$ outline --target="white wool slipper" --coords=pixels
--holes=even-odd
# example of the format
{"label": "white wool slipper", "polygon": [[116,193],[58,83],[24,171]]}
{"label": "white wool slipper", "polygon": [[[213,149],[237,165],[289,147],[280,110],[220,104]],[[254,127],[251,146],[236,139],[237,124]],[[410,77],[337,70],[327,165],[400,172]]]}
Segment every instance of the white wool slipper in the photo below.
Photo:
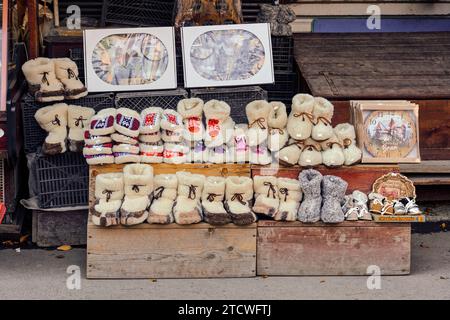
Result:
{"label": "white wool slipper", "polygon": [[287,145],[279,151],[274,154],[275,159],[282,165],[285,166],[293,166],[297,164],[298,164],[304,145],[302,141],[297,141],[290,139],[292,140],[289,140]]}
{"label": "white wool slipper", "polygon": [[182,116],[184,125],[183,136],[185,140],[190,141],[199,141],[203,139],[204,131],[204,127],[202,121],[202,116],[204,103],[202,99],[196,98],[191,98],[189,99],[183,99],[178,102],[177,109],[178,113]]}
{"label": "white wool slipper", "polygon": [[56,76],[62,83],[64,85],[65,93],[65,98],[71,100],[78,99],[87,96],[88,92],[86,88],[79,78],[79,73],[78,68],[75,62],[68,58],[55,58],[57,59],[52,59],[54,63]]}
{"label": "white wool slipper", "polygon": [[337,125],[334,129],[335,134],[341,142],[344,148],[343,150],[345,159],[344,164],[348,166],[360,162],[362,156],[362,152],[356,145],[356,135],[355,131],[354,126],[348,123],[344,123]]}
{"label": "white wool slipper", "polygon": [[156,132],[147,134],[140,134],[139,137],[139,141],[146,143],[156,143],[162,140],[161,137],[161,132],[160,131]]}
{"label": "white wool slipper", "polygon": [[299,161],[299,165],[303,167],[313,167],[322,164],[322,158],[321,147],[320,143],[319,143],[311,138],[309,138],[304,141],[304,147],[300,155]]}
{"label": "white wool slipper", "polygon": [[187,146],[183,144],[169,143],[165,143],[164,145],[163,158],[163,162],[166,163],[179,164],[186,163],[187,161],[188,154],[190,150],[191,149]]}
{"label": "white wool slipper", "polygon": [[162,130],[161,133],[161,139],[165,142],[177,143],[181,143],[183,140],[182,130],[181,129],[179,130],[172,131],[166,130]]}
{"label": "white wool slipper", "polygon": [[195,141],[192,146],[188,155],[187,162],[192,163],[207,163],[209,160],[209,149],[206,148],[203,141]]}
{"label": "white wool slipper", "polygon": [[214,100],[210,100],[204,104],[203,108],[206,121],[206,128],[204,134],[204,139],[205,145],[209,148],[216,147],[226,143],[231,136],[228,135],[226,131],[233,129],[234,123],[230,117],[231,108],[226,102],[222,101]]}
{"label": "white wool slipper", "polygon": [[334,107],[326,98],[319,97],[314,98],[315,103],[314,105],[313,114],[315,121],[312,131],[311,136],[314,140],[319,141],[323,141],[328,139],[332,137],[333,133],[333,129],[331,123],[334,111]]}
{"label": "white wool slipper", "polygon": [[210,176],[205,178],[204,186],[201,199],[204,218],[206,222],[212,225],[223,225],[231,222],[231,218],[228,212],[225,210],[223,202],[225,198],[225,190],[226,182],[225,178],[217,176]]}
{"label": "white wool slipper", "polygon": [[116,114],[116,108],[108,108],[106,109],[100,110],[97,114],[92,117],[90,121],[90,134],[94,136],[104,136],[109,135],[115,132],[114,126]]}
{"label": "white wool slipper", "polygon": [[131,109],[125,108],[119,108],[116,112],[114,127],[116,131],[124,135],[131,137],[138,137],[140,128],[141,121],[139,113]]}
{"label": "white wool slipper", "polygon": [[109,136],[101,136],[91,135],[89,129],[88,129],[84,131],[84,139],[85,145],[96,145],[101,144],[110,143],[112,142],[112,138]]}
{"label": "white wool slipper", "polygon": [[268,118],[269,133],[268,136],[268,147],[271,152],[275,152],[278,151],[285,146],[288,141],[289,137],[286,127],[288,118],[285,104],[281,102],[270,102],[271,109]]}
{"label": "white wool slipper", "polygon": [[252,147],[249,148],[249,162],[253,164],[266,165],[270,164],[272,161],[272,157],[270,152],[265,144],[264,144]]}
{"label": "white wool slipper", "polygon": [[22,70],[28,83],[29,91],[34,95],[36,100],[40,102],[47,102],[60,101],[64,100],[65,93],[63,84],[56,78],[54,62],[51,59],[39,57],[28,61],[23,64]]}
{"label": "white wool slipper", "polygon": [[162,130],[172,131],[176,131],[180,133],[181,135],[183,127],[183,123],[181,115],[176,111],[172,109],[164,109],[162,115],[161,123],[160,126]]}
{"label": "white wool slipper", "polygon": [[41,128],[49,133],[48,134],[44,142],[42,150],[43,153],[49,155],[53,155],[65,152],[66,150],[68,107],[64,102],[56,104],[38,109],[35,114],[35,118]]}
{"label": "white wool slipper", "polygon": [[131,163],[139,163],[141,159],[141,157],[139,153],[139,146],[137,146],[126,144],[117,144],[119,145],[114,145],[112,149],[116,164]]}
{"label": "white wool slipper", "polygon": [[92,223],[98,226],[107,227],[121,224],[120,223],[120,208],[122,204],[122,200],[113,200],[107,201],[104,199],[98,199],[94,204],[90,210]]}
{"label": "white wool slipper", "polygon": [[141,160],[142,163],[162,163],[163,159],[163,156],[164,146],[162,143],[158,143],[152,144],[140,143],[142,144],[139,144]]}
{"label": "white wool slipper", "polygon": [[132,145],[123,143],[121,144],[115,144],[112,149],[113,153],[119,153],[123,152],[124,153],[139,154],[140,149],[139,146],[140,145]]}
{"label": "white wool slipper", "polygon": [[230,149],[228,148],[226,144],[223,145],[211,148],[209,148],[208,161],[211,163],[219,164],[226,163],[229,158],[231,157],[230,153]]}
{"label": "white wool slipper", "polygon": [[268,134],[268,118],[272,108],[268,102],[264,100],[257,100],[247,104],[246,109],[246,113],[249,125],[249,129],[247,133],[248,137],[248,143],[250,147],[254,147],[263,143],[267,140]]}
{"label": "white wool slipper", "polygon": [[110,135],[111,139],[115,142],[121,144],[137,145],[139,144],[139,140],[138,139],[134,137],[130,137],[116,132]]}
{"label": "white wool slipper", "polygon": [[123,175],[120,171],[119,173],[112,173],[100,174],[96,176],[95,181],[95,191],[94,191],[96,199],[103,199],[107,202],[114,200],[122,200],[124,196],[124,186]]}
{"label": "white wool slipper", "polygon": [[274,220],[281,221],[297,221],[297,214],[302,198],[302,193],[299,180],[295,179],[279,177],[277,180],[278,191],[278,195],[280,203],[278,210],[274,217]]}
{"label": "white wool slipper", "polygon": [[255,214],[251,209],[251,202],[253,198],[253,181],[250,177],[238,176],[230,176],[226,178],[225,202],[224,204],[225,208],[230,215],[232,222],[237,225],[246,225],[254,223],[257,219]]}
{"label": "white wool slipper", "polygon": [[114,156],[111,154],[96,154],[94,155],[85,155],[86,162],[90,165],[94,165],[113,164],[114,162]]}
{"label": "white wool slipper", "polygon": [[155,133],[160,131],[161,120],[162,118],[163,109],[159,107],[150,107],[141,111],[140,117],[141,119],[140,133],[141,135],[146,134],[150,134]]}
{"label": "white wool slipper", "polygon": [[314,120],[314,118],[312,114],[315,102],[314,97],[308,94],[296,94],[292,99],[292,109],[288,119],[287,130],[291,138],[297,140],[305,140],[311,136]]}
{"label": "white wool slipper", "polygon": [[254,190],[255,194],[255,201],[253,207],[253,212],[261,214],[268,216],[272,218],[277,214],[279,205],[278,189],[277,182],[277,177],[273,176],[263,176],[259,175],[253,177]]}
{"label": "white wool slipper", "polygon": [[200,200],[205,180],[205,176],[182,171],[176,173],[178,180],[178,195],[173,210],[175,221],[178,224],[192,224],[201,222],[203,218],[202,210]]}
{"label": "white wool slipper", "polygon": [[106,143],[104,144],[92,145],[88,145],[86,144],[83,149],[83,154],[84,156],[95,155],[107,154],[111,154],[113,153],[112,148],[113,148],[113,144],[111,143]]}
{"label": "white wool slipper", "polygon": [[153,201],[150,207],[147,222],[157,224],[169,224],[174,222],[173,212],[173,208],[177,194],[178,180],[176,174],[163,174],[159,175],[154,175],[154,192]]}
{"label": "white wool slipper", "polygon": [[330,167],[339,167],[343,165],[345,161],[345,156],[343,152],[343,147],[338,138],[334,134],[331,138],[321,143],[322,150],[322,161],[325,166]]}
{"label": "white wool slipper", "polygon": [[69,131],[68,135],[69,145],[69,150],[73,152],[81,152],[84,145],[84,132],[87,127],[88,129],[90,119],[95,113],[94,109],[90,108],[73,105],[68,105],[68,123]]}
{"label": "white wool slipper", "polygon": [[232,145],[231,150],[234,154],[234,162],[239,163],[244,163],[249,161],[249,147],[247,142],[247,138],[248,124],[236,124],[233,133]]}

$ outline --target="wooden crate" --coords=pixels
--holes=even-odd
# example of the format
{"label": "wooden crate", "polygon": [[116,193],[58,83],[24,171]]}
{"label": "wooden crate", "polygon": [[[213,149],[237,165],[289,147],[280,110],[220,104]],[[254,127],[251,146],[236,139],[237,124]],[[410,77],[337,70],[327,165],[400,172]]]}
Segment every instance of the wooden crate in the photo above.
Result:
{"label": "wooden crate", "polygon": [[214,227],[205,223],[185,226],[181,226],[176,224],[164,225],[143,224],[131,227],[122,227],[102,228],[88,223],[87,265],[87,278],[199,278],[222,277],[252,277],[256,275],[256,224],[240,227],[231,224],[219,227]]}
{"label": "wooden crate", "polygon": [[32,242],[37,244],[40,247],[48,247],[64,245],[85,245],[87,237],[87,230],[88,210],[62,211],[49,211],[33,210],[32,215]]}
{"label": "wooden crate", "polygon": [[411,227],[410,223],[394,223],[384,224],[372,222],[346,222],[334,225],[320,223],[312,224],[303,224],[299,222],[280,222],[266,221],[258,221],[257,254],[257,275],[280,275],[287,276],[310,275],[367,275],[367,268],[372,265],[379,266],[383,275],[402,275],[410,273]]}
{"label": "wooden crate", "polygon": [[[98,227],[89,222],[88,227],[87,256],[87,278],[198,278],[221,277],[251,277],[256,275],[256,224],[240,227],[231,224],[219,227],[214,227],[205,223],[183,226],[175,224],[165,225],[142,224],[130,227],[124,227],[120,226],[108,228]],[[208,175],[217,175],[226,176],[231,175],[250,176],[250,165],[227,164],[223,165],[203,164],[185,164],[181,165],[153,164],[154,174],[173,173],[181,170]],[[122,171],[124,165],[109,165],[107,166],[91,166],[90,171],[90,203],[94,202],[95,175],[102,173]]]}
{"label": "wooden crate", "polygon": [[[324,175],[333,175],[341,177],[348,182],[347,194],[357,190],[367,193],[371,193],[372,185],[376,179],[385,174],[391,172],[399,172],[399,169],[397,165],[354,165],[354,166],[335,168],[327,168],[324,166],[319,166],[315,169],[319,171]],[[297,179],[302,168],[298,166],[273,168],[262,166],[258,166],[252,166],[252,176],[259,175],[275,175],[279,177],[285,177]]]}

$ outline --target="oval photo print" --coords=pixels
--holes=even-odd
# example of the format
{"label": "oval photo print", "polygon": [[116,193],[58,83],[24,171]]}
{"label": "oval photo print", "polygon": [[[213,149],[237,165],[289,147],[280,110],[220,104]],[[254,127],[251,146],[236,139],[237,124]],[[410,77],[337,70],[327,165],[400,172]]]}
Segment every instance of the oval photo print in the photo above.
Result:
{"label": "oval photo print", "polygon": [[102,81],[112,85],[144,85],[156,81],[163,75],[167,68],[168,64],[168,53],[166,48],[160,39],[151,34],[145,33],[135,33],[133,34],[119,34],[107,36],[98,42],[93,51],[91,64],[95,73]]}
{"label": "oval photo print", "polygon": [[204,33],[195,39],[191,47],[190,54],[190,60],[195,71],[203,78],[216,81],[239,80],[249,79],[258,73],[264,65],[265,57],[265,51],[262,42],[252,33],[248,31],[240,29],[235,29],[231,30],[215,30]]}

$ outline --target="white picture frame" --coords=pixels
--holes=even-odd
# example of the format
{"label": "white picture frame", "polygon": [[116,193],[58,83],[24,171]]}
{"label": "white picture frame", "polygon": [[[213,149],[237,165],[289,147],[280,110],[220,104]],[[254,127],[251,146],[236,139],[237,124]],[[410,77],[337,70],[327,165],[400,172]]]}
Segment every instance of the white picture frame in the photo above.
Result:
{"label": "white picture frame", "polygon": [[175,36],[173,27],[150,27],[144,28],[96,29],[84,30],[84,36],[85,84],[89,92],[108,92],[154,90],[173,89],[177,87],[175,48]]}
{"label": "white picture frame", "polygon": [[[181,28],[184,80],[185,88],[216,87],[267,84],[274,84],[274,74],[271,39],[270,24],[266,23],[255,23],[253,24],[215,25],[207,26],[190,26]],[[243,38],[246,42],[241,42],[237,45],[238,40]],[[226,66],[221,71],[217,68],[222,66]],[[226,50],[227,55],[223,54]],[[250,63],[241,63],[247,61]],[[229,45],[231,42],[234,46]]]}

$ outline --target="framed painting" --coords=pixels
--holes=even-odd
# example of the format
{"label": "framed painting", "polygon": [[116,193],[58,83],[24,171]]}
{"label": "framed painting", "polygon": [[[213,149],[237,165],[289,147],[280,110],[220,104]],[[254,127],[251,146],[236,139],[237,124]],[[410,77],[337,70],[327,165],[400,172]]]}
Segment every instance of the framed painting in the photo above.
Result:
{"label": "framed painting", "polygon": [[420,162],[419,135],[419,126],[418,105],[405,101],[370,101],[356,102],[352,101],[352,119],[356,128],[358,145],[362,151],[362,163],[415,163]]}
{"label": "framed painting", "polygon": [[256,23],[254,24],[220,25],[181,27],[185,88],[235,86],[274,83],[274,77],[270,30],[270,25],[266,23]]}
{"label": "framed painting", "polygon": [[175,58],[174,27],[156,27],[154,28],[136,28],[104,29],[84,30],[85,70],[86,85],[89,92],[105,92],[151,90],[172,89],[177,88]]}

